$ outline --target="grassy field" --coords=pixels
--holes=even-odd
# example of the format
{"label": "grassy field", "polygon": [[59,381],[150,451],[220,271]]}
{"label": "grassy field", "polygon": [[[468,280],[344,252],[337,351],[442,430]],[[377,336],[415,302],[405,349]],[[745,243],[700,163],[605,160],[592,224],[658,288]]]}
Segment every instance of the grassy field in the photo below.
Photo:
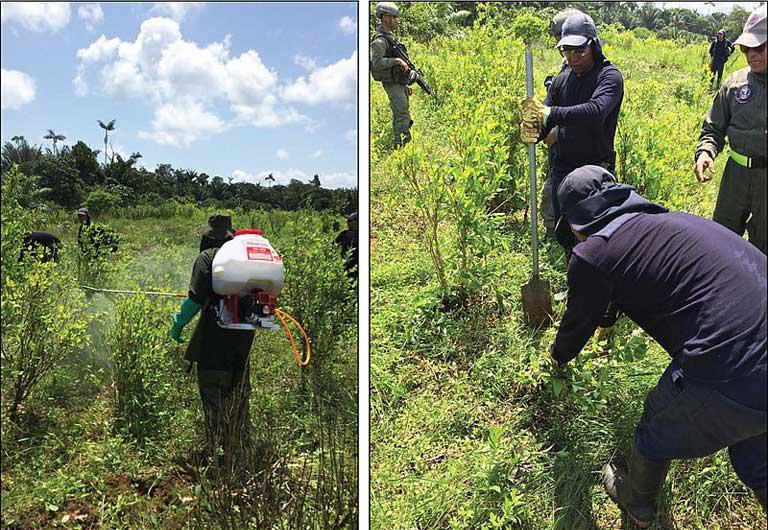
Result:
{"label": "grassy field", "polygon": [[[404,149],[393,152],[389,109],[382,85],[372,82],[371,95],[371,498],[372,528],[383,530],[491,529],[566,530],[632,528],[601,489],[598,470],[611,458],[626,461],[645,397],[668,363],[668,354],[625,317],[619,321],[611,338],[590,341],[577,362],[571,364],[565,384],[549,375],[547,353],[557,328],[534,332],[523,324],[519,287],[530,278],[530,236],[525,206],[527,190],[526,150],[518,138],[519,102],[525,95],[523,47],[506,22],[488,20],[458,35],[437,38],[425,45],[408,42],[411,57],[438,94],[430,99],[415,86],[411,104],[413,141]],[[720,179],[700,187],[690,167],[701,121],[711,101],[706,68],[707,46],[639,38],[630,32],[603,26],[600,30],[607,57],[623,71],[626,94],[616,140],[618,180],[634,184],[641,194],[674,209],[710,216]],[[657,530],[764,529],[766,520],[756,501],[731,470],[726,451],[708,458],[674,463],[665,487]],[[565,258],[557,244],[545,242],[541,258],[542,274],[556,294],[566,289]],[[561,59],[550,42],[535,46],[536,95],[544,96],[543,77],[558,72]],[[547,166],[544,146],[538,148],[540,186]],[[740,55],[729,63],[726,73],[745,65]],[[564,301],[554,301],[558,316],[564,311]],[[725,162],[722,155],[717,161],[720,172]]]}
{"label": "grassy field", "polygon": [[[357,520],[357,293],[343,271],[343,260],[333,243],[340,217],[314,212],[232,211],[234,227],[260,227],[284,258],[287,284],[278,305],[298,318],[312,338],[314,358],[306,369],[296,366],[285,332],[259,331],[251,355],[253,453],[247,462],[246,481],[196,466],[193,456],[204,448],[202,413],[195,374],[187,375],[183,349],[167,337],[172,315],[178,310],[179,299],[86,294],[79,290],[75,214],[54,208],[29,210],[14,205],[13,178],[3,175],[3,322],[2,529],[297,528],[354,528]],[[81,281],[97,287],[185,292],[200,240],[199,231],[211,213],[192,206],[170,205],[154,210],[145,208],[123,209],[96,221],[108,223],[122,238],[119,252],[80,266]],[[16,422],[9,418],[10,389],[17,375],[5,355],[26,338],[62,355],[23,402]],[[60,236],[65,246],[59,265],[22,266],[17,262],[19,233],[29,229],[48,230]],[[190,336],[194,321],[183,332]]]}

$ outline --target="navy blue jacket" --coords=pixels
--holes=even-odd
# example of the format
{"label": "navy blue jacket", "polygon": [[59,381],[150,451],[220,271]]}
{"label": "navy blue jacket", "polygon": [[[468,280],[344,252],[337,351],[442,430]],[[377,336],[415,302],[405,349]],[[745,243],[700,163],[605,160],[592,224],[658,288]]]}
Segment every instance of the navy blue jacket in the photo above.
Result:
{"label": "navy blue jacket", "polygon": [[570,67],[566,67],[557,75],[549,89],[543,104],[552,108],[541,137],[544,138],[554,126],[558,126],[557,153],[553,158],[551,168],[553,176],[562,178],[576,168],[585,165],[606,165],[613,171],[616,156],[614,148],[614,139],[621,105],[624,93],[622,76],[619,70],[603,57],[590,71],[581,76],[576,76]]}
{"label": "navy blue jacket", "polygon": [[687,214],[676,213],[640,214],[628,221],[607,238],[598,234],[575,246],[568,270],[568,298],[567,307],[551,354],[561,363],[574,359],[594,332],[609,302],[613,302],[667,351],[681,375],[703,384],[742,383],[743,390],[753,395],[756,386],[761,388],[763,402],[766,385],[766,256],[746,241],[715,222]]}

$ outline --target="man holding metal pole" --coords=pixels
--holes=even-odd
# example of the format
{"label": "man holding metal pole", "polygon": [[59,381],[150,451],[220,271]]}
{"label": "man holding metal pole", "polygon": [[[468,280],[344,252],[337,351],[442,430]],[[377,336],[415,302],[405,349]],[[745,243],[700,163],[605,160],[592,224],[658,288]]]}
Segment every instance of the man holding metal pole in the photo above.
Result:
{"label": "man holding metal pole", "polygon": [[614,137],[624,92],[622,74],[604,55],[594,22],[588,15],[582,13],[569,16],[563,23],[561,37],[556,46],[569,65],[555,77],[544,102],[529,96],[523,103],[523,142],[539,141],[546,138],[553,128],[557,127],[557,151],[552,160],[549,177],[552,181],[552,206],[554,218],[558,218],[560,214],[556,191],[561,181],[570,171],[587,164],[599,165],[613,172],[615,165]]}

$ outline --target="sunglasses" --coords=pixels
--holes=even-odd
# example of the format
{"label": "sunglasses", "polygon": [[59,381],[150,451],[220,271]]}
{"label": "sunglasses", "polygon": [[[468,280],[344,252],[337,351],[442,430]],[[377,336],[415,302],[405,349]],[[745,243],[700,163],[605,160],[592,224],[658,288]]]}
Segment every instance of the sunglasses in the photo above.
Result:
{"label": "sunglasses", "polygon": [[746,54],[751,50],[757,53],[761,53],[765,50],[766,44],[767,43],[764,43],[759,46],[755,47],[749,47],[740,44],[739,47],[742,53]]}
{"label": "sunglasses", "polygon": [[569,58],[582,58],[588,53],[589,49],[589,45],[588,44],[579,48],[561,47],[559,51],[562,57]]}

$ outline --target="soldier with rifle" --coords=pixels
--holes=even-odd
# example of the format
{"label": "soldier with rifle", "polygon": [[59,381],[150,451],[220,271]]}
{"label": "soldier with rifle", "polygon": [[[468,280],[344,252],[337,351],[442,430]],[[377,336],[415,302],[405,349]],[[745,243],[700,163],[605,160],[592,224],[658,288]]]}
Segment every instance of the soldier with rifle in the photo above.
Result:
{"label": "soldier with rifle", "polygon": [[412,94],[411,84],[416,83],[428,94],[432,92],[413,63],[409,60],[406,47],[395,39],[392,33],[398,26],[399,11],[396,5],[390,2],[381,2],[376,5],[375,12],[376,17],[380,20],[380,24],[371,42],[371,61],[370,68],[373,79],[381,82],[383,87],[387,94],[392,112],[394,140],[396,148],[402,147],[411,140],[410,129],[413,123],[409,110],[409,98]]}

